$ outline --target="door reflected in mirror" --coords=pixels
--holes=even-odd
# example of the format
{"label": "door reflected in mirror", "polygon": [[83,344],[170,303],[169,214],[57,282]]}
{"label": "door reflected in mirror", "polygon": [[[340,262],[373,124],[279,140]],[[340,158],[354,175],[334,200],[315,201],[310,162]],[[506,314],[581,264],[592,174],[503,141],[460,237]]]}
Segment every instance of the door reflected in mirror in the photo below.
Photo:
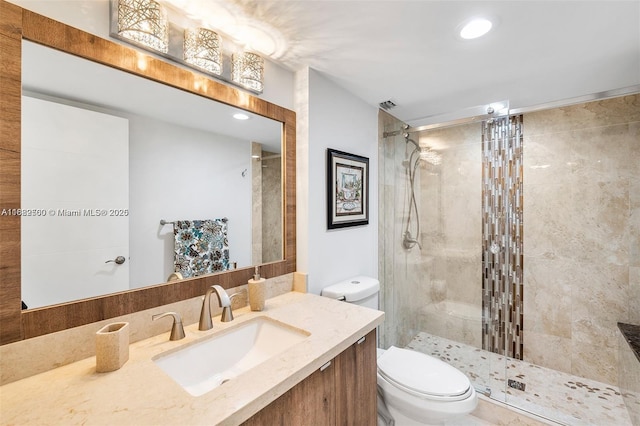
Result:
{"label": "door reflected in mirror", "polygon": [[[213,232],[201,235],[194,229],[193,241],[180,247],[203,255],[193,263],[198,271],[211,271],[205,263],[227,258],[224,268],[243,267],[283,259],[282,164],[281,151],[282,123],[246,112],[250,119],[240,121],[232,117],[239,109],[29,42],[23,41],[23,99],[22,208],[41,212],[22,219],[22,297],[29,309],[167,282],[184,262],[176,257],[176,238],[183,238],[169,222],[227,219],[225,232]],[[115,262],[121,256],[126,262]]]}

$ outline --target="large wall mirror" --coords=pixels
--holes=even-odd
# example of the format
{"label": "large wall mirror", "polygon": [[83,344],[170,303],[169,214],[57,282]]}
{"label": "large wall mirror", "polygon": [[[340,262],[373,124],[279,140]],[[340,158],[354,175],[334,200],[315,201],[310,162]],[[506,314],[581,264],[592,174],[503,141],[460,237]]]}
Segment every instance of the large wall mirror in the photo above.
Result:
{"label": "large wall mirror", "polygon": [[[228,288],[246,283],[254,265],[262,265],[263,276],[271,277],[295,271],[295,113],[140,51],[94,36],[2,1],[0,5],[3,57],[11,60],[2,71],[3,88],[0,195],[3,209],[29,209],[31,216],[4,215],[0,220],[3,277],[0,281],[0,335],[2,344],[198,296],[213,282]],[[202,220],[224,225],[226,261],[212,269],[189,265],[178,255],[182,236],[175,226]],[[239,111],[249,117],[246,121],[232,118]],[[182,268],[184,278],[176,281],[175,269]]]}
{"label": "large wall mirror", "polygon": [[[25,40],[22,45],[22,107],[21,204],[30,214],[21,218],[21,279],[22,299],[29,309],[156,284],[167,280],[282,260],[281,138],[282,123]],[[227,220],[211,232],[201,236],[199,229],[184,223],[214,219]],[[205,243],[217,237],[224,235],[221,251]]]}

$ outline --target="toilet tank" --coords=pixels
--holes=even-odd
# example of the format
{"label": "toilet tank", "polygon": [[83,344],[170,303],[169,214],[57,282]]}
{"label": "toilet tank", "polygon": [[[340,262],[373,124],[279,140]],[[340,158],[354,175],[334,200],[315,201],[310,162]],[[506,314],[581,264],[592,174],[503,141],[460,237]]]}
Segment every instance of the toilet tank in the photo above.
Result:
{"label": "toilet tank", "polygon": [[378,309],[378,295],[380,287],[379,281],[375,278],[364,276],[357,276],[336,283],[327,287],[322,290],[321,295],[327,297],[375,309]]}

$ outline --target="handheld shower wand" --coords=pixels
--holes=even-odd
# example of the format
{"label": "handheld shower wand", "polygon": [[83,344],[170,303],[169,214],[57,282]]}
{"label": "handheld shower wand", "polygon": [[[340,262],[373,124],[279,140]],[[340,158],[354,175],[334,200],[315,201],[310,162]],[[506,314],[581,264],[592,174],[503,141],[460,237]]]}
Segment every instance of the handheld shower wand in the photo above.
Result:
{"label": "handheld shower wand", "polygon": [[[422,249],[422,245],[419,241],[420,235],[420,226],[419,215],[416,197],[415,196],[415,177],[418,165],[421,159],[420,153],[421,148],[414,140],[410,139],[408,133],[404,134],[406,144],[412,143],[415,147],[409,156],[407,172],[410,190],[409,201],[409,208],[406,221],[406,225],[402,237],[402,244],[405,249],[410,250],[417,244],[420,249]],[[411,232],[412,214],[415,211],[415,220],[416,224],[415,229],[416,234],[414,238]]]}

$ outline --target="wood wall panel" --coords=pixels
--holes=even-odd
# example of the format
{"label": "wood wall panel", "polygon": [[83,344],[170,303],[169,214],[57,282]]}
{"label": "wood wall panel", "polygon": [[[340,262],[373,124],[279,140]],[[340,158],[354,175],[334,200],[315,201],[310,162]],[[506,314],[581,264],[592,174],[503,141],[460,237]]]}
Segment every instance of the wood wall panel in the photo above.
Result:
{"label": "wood wall panel", "polygon": [[4,34],[0,34],[0,58],[2,58],[0,65],[2,71],[0,75],[0,149],[3,149],[15,152],[20,152],[20,145],[21,117],[20,113],[21,95],[21,70],[20,66],[21,50],[21,40]]}
{"label": "wood wall panel", "polygon": [[[295,113],[242,91],[135,49],[103,39],[0,0],[0,50],[2,61],[0,68],[1,109],[0,126],[2,132],[0,140],[0,202],[17,209],[20,202],[20,142],[21,42],[22,38],[94,61],[252,112],[283,123],[283,152],[285,156],[283,203],[285,237],[284,260],[261,265],[261,276],[269,278],[296,271],[295,207]],[[0,271],[4,276],[0,281],[0,344],[50,333],[203,295],[207,287],[214,284],[229,288],[245,284],[253,274],[253,266],[204,277],[150,287],[21,312],[20,297],[20,252],[19,219],[0,220],[0,251],[2,255]]]}
{"label": "wood wall panel", "polygon": [[[0,5],[0,34],[16,39],[21,39],[22,35],[22,9],[14,4],[3,1]],[[3,63],[5,58],[3,55]]]}
{"label": "wood wall panel", "polygon": [[20,165],[21,73],[21,30],[22,20],[20,8],[9,3],[4,2],[0,4],[0,74],[0,171],[0,214],[5,210],[5,214],[0,215],[0,339],[1,345],[22,339],[21,315],[20,268],[20,217],[12,214],[11,210],[20,208]]}
{"label": "wood wall panel", "polygon": [[[283,137],[285,141],[284,147],[285,157],[285,163],[283,167],[283,181],[287,183],[283,194],[283,210],[286,220],[283,228],[285,247],[285,256],[287,270],[291,271],[295,271],[296,267],[296,241],[297,237],[296,228],[296,197],[297,197],[295,184],[296,176],[296,118],[295,113],[288,111],[285,117],[285,123],[283,127]],[[293,179],[294,185],[289,184]]]}

